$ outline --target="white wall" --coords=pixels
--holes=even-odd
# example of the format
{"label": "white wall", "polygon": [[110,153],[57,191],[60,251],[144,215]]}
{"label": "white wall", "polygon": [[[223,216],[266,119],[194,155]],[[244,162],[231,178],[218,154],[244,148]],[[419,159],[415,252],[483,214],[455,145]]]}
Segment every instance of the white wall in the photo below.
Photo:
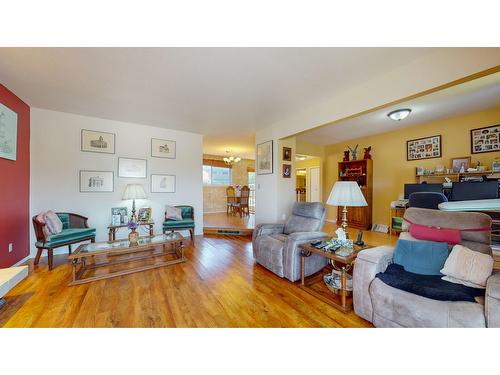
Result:
{"label": "white wall", "polygon": [[[39,109],[31,107],[31,210],[32,216],[47,209],[78,213],[88,217],[90,226],[97,229],[97,240],[107,240],[107,228],[111,219],[111,208],[127,206],[131,211],[131,202],[121,200],[125,187],[129,183],[142,183],[149,199],[136,201],[137,208],[144,206],[152,207],[156,233],[161,232],[165,205],[187,204],[195,207],[196,234],[201,234],[203,229],[202,154],[202,135],[154,127]],[[115,187],[113,193],[79,193],[79,170],[92,170],[115,171]],[[80,151],[80,137],[81,129],[86,129],[116,133],[116,149],[114,154],[89,153]],[[147,179],[118,178],[118,157],[127,157],[147,159]],[[150,193],[150,177],[151,173],[176,175],[176,193]],[[176,159],[151,158],[151,138],[176,140]],[[31,228],[31,255],[37,251],[34,247],[35,237]],[[118,239],[126,237],[128,229],[121,229],[117,234]]]}

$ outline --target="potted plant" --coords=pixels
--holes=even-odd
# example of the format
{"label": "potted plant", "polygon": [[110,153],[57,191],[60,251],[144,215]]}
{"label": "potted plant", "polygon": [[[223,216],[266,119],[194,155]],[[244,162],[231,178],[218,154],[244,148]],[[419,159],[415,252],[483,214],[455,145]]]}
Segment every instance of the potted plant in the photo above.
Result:
{"label": "potted plant", "polygon": [[130,220],[127,225],[128,229],[132,230],[131,231],[128,236],[128,237],[130,244],[137,244],[139,237],[139,233],[135,230],[138,228],[138,224],[133,220]]}

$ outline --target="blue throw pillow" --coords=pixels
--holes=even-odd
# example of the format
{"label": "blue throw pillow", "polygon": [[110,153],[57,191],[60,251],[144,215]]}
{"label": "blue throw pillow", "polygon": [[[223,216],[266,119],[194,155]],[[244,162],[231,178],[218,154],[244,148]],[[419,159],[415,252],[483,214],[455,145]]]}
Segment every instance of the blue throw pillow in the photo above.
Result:
{"label": "blue throw pillow", "polygon": [[403,240],[399,239],[394,252],[393,259],[394,263],[402,266],[408,272],[423,275],[441,275],[440,270],[443,268],[449,253],[447,243],[442,242],[424,241],[415,241]]}

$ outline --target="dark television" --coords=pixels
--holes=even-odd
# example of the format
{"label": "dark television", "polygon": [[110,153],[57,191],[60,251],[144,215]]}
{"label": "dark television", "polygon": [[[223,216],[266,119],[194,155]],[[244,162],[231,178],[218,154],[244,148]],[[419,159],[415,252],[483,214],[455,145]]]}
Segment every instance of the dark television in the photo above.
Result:
{"label": "dark television", "polygon": [[473,200],[488,199],[493,199],[498,198],[498,192],[499,186],[498,181],[489,181],[485,182],[465,182],[461,183],[455,182],[452,184],[451,199],[453,201]]}

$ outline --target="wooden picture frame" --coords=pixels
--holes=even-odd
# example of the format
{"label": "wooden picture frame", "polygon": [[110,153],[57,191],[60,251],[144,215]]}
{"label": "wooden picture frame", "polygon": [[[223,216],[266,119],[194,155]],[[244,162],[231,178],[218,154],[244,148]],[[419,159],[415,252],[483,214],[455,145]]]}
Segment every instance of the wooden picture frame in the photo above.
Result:
{"label": "wooden picture frame", "polygon": [[282,159],[283,161],[287,161],[291,162],[292,160],[292,148],[288,147],[283,147],[282,154]]}
{"label": "wooden picture frame", "polygon": [[471,148],[471,154],[475,154],[493,152],[500,152],[500,124],[491,126],[473,129],[470,130]]}
{"label": "wooden picture frame", "polygon": [[176,159],[176,141],[160,139],[155,138],[151,138],[151,157],[161,158]]}
{"label": "wooden picture frame", "polygon": [[85,152],[115,154],[116,139],[116,135],[113,133],[104,132],[85,129],[81,129],[81,151]]}
{"label": "wooden picture frame", "polygon": [[270,140],[257,145],[256,162],[256,169],[258,175],[271,174],[273,173],[274,155],[273,156],[274,150],[273,140]]}
{"label": "wooden picture frame", "polygon": [[292,166],[289,164],[283,164],[282,177],[285,178],[291,178],[291,170]]}
{"label": "wooden picture frame", "polygon": [[433,136],[414,139],[406,141],[407,155],[407,161],[422,160],[422,159],[441,158],[442,156],[442,148],[441,135],[435,135]]}
{"label": "wooden picture frame", "polygon": [[114,192],[114,171],[105,171],[83,170],[79,170],[79,191],[82,193],[103,193]]}
{"label": "wooden picture frame", "polygon": [[466,172],[469,167],[470,167],[471,163],[471,156],[466,156],[462,157],[459,157],[451,158],[451,170],[455,173],[459,173],[459,172],[461,168],[462,164],[464,164],[464,171]]}
{"label": "wooden picture frame", "polygon": [[118,157],[118,177],[123,178],[130,178],[147,179],[147,160],[145,159],[130,158]]}

